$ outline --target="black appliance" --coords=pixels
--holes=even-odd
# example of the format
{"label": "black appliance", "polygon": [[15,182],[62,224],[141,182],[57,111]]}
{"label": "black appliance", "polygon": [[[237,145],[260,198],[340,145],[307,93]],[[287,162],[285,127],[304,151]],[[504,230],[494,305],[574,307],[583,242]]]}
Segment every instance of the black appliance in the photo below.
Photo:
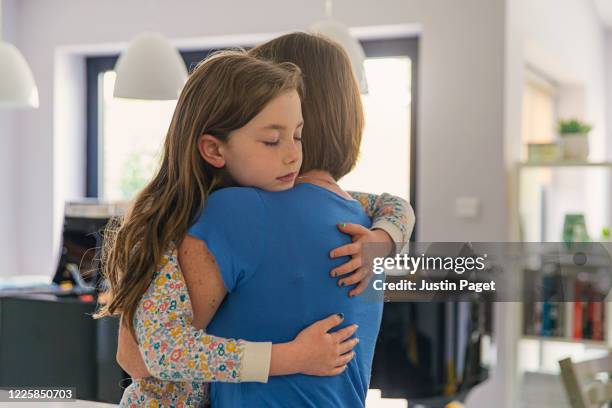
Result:
{"label": "black appliance", "polygon": [[380,389],[383,398],[406,398],[411,405],[418,403],[426,407],[441,407],[453,400],[462,400],[470,389],[488,378],[488,372],[481,364],[481,338],[486,329],[483,324],[489,320],[491,304],[477,301],[455,302],[439,302],[386,303],[375,351],[370,388]]}

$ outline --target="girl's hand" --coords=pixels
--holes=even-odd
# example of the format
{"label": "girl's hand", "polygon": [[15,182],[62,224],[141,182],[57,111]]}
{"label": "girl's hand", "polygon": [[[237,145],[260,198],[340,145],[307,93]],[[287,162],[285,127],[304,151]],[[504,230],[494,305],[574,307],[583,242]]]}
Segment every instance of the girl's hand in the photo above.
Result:
{"label": "girl's hand", "polygon": [[351,338],[357,329],[358,325],[352,325],[332,333],[327,333],[333,328],[343,322],[344,318],[342,314],[337,314],[317,322],[300,332],[293,342],[296,349],[300,351],[302,366],[301,373],[309,375],[322,376],[332,376],[340,374],[345,370],[348,363],[352,360],[355,355],[353,349],[359,342],[359,338]]}
{"label": "girl's hand", "polygon": [[[374,257],[385,257],[389,255],[393,249],[395,244],[387,232],[379,229],[371,230],[364,227],[358,224],[338,224],[337,226],[340,231],[351,236],[353,242],[340,247],[336,248],[330,252],[330,257],[335,258],[343,256],[351,256],[351,260],[342,265],[335,268],[331,271],[331,276],[336,277],[350,275],[337,281],[339,286],[358,285],[349,292],[350,297],[355,296],[361,293],[366,289],[373,274],[371,262]],[[368,252],[366,255],[364,249],[364,247]]]}
{"label": "girl's hand", "polygon": [[356,354],[352,350],[359,342],[358,338],[351,338],[357,329],[358,325],[352,325],[331,333],[327,333],[333,328],[342,323],[344,318],[342,314],[337,314],[314,323],[300,332],[294,340],[288,343],[274,344],[272,351],[272,358],[270,370],[270,375],[283,375],[299,373],[316,376],[334,376],[342,373]]}

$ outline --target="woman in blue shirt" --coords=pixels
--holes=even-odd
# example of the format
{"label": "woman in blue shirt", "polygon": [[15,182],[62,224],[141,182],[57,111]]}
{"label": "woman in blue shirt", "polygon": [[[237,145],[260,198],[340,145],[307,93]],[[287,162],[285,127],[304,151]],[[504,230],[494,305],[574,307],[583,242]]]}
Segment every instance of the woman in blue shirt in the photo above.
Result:
{"label": "woman in blue shirt", "polygon": [[[358,155],[364,121],[360,94],[346,54],[338,45],[318,36],[302,33],[293,33],[268,42],[250,51],[252,55],[277,62],[292,62],[299,66],[304,75],[305,97],[302,103],[304,122],[302,137],[304,156],[298,183],[293,189],[281,192],[268,192],[252,188],[233,188],[221,190],[211,195],[201,216],[189,230],[189,235],[201,239],[216,258],[227,294],[207,330],[214,335],[281,342],[291,339],[293,334],[311,322],[338,311],[344,313],[345,321],[359,325],[359,343],[355,349],[356,355],[342,374],[332,377],[316,377],[297,374],[270,378],[267,384],[255,383],[213,383],[211,395],[213,407],[264,407],[356,407],[364,405],[370,377],[372,359],[382,313],[382,296],[348,296],[352,284],[351,275],[333,279],[335,272],[347,272],[337,268],[348,259],[330,258],[328,250],[346,244],[345,256],[357,251],[350,238],[338,230],[337,223],[349,223],[367,229],[372,226],[361,205],[335,183],[353,168]],[[358,291],[372,290],[367,281]],[[321,270],[332,270],[332,277],[321,274]],[[406,228],[411,228],[412,223],[406,219]]]}
{"label": "woman in blue shirt", "polygon": [[354,348],[355,355],[342,374],[331,377],[321,377],[298,374],[288,376],[270,377],[267,384],[251,382],[235,383],[213,383],[210,395],[214,407],[287,407],[354,407],[363,406],[369,382],[373,354],[382,313],[382,296],[348,296],[349,287],[338,288],[336,279],[321,273],[339,266],[343,260],[329,258],[328,249],[349,243],[350,239],[336,228],[339,219],[369,229],[371,222],[358,202],[344,196],[335,185],[326,186],[332,179],[319,172],[315,178],[309,172],[300,185],[283,192],[271,192],[245,187],[223,189],[211,195],[201,218],[189,229],[189,234],[204,241],[216,259],[227,293],[226,297],[206,330],[213,335],[279,343],[290,341],[295,334],[312,322],[339,311],[344,314],[346,322],[358,325],[359,344]]}

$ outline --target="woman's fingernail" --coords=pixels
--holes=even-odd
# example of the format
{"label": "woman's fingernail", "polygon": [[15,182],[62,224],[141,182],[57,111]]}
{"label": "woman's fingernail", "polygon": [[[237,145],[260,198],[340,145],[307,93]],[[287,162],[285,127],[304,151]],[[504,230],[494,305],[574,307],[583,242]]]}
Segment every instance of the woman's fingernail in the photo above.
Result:
{"label": "woman's fingernail", "polygon": [[338,313],[337,316],[341,319],[343,320],[344,318],[344,314],[342,313]]}
{"label": "woman's fingernail", "polygon": [[332,274],[333,277],[337,277],[337,271],[333,271]]}
{"label": "woman's fingernail", "polygon": [[343,287],[345,286],[345,282],[343,280],[341,283],[342,288]]}
{"label": "woman's fingernail", "polygon": [[359,338],[356,338],[356,343],[359,343],[360,342]]}
{"label": "woman's fingernail", "polygon": [[346,227],[346,223],[342,223],[342,227],[345,228]]}

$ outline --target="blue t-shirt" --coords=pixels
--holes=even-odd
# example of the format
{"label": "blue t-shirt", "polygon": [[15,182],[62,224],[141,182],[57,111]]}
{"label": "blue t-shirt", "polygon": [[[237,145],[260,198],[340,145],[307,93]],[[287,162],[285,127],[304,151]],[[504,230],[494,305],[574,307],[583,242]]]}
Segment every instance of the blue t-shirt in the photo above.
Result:
{"label": "blue t-shirt", "polygon": [[350,238],[336,228],[337,223],[357,223],[369,228],[371,223],[358,201],[345,199],[332,192],[312,184],[304,183],[284,192],[267,192],[253,188],[227,188],[216,192],[210,196],[201,216],[189,230],[189,234],[203,240],[216,258],[228,293],[207,330],[213,335],[256,341],[286,342],[294,339],[299,332],[312,323],[336,313],[344,313],[345,319],[339,329],[353,323],[360,325],[356,335],[361,339],[355,349],[356,355],[342,374],[332,377],[297,375],[270,377],[268,383],[213,383],[211,389],[213,407],[356,407],[363,406],[369,383],[373,354],[382,314],[382,297],[365,296],[347,297],[350,287],[338,288],[337,279],[329,275],[333,268],[346,262],[349,258],[330,259],[329,251],[350,242]]}

